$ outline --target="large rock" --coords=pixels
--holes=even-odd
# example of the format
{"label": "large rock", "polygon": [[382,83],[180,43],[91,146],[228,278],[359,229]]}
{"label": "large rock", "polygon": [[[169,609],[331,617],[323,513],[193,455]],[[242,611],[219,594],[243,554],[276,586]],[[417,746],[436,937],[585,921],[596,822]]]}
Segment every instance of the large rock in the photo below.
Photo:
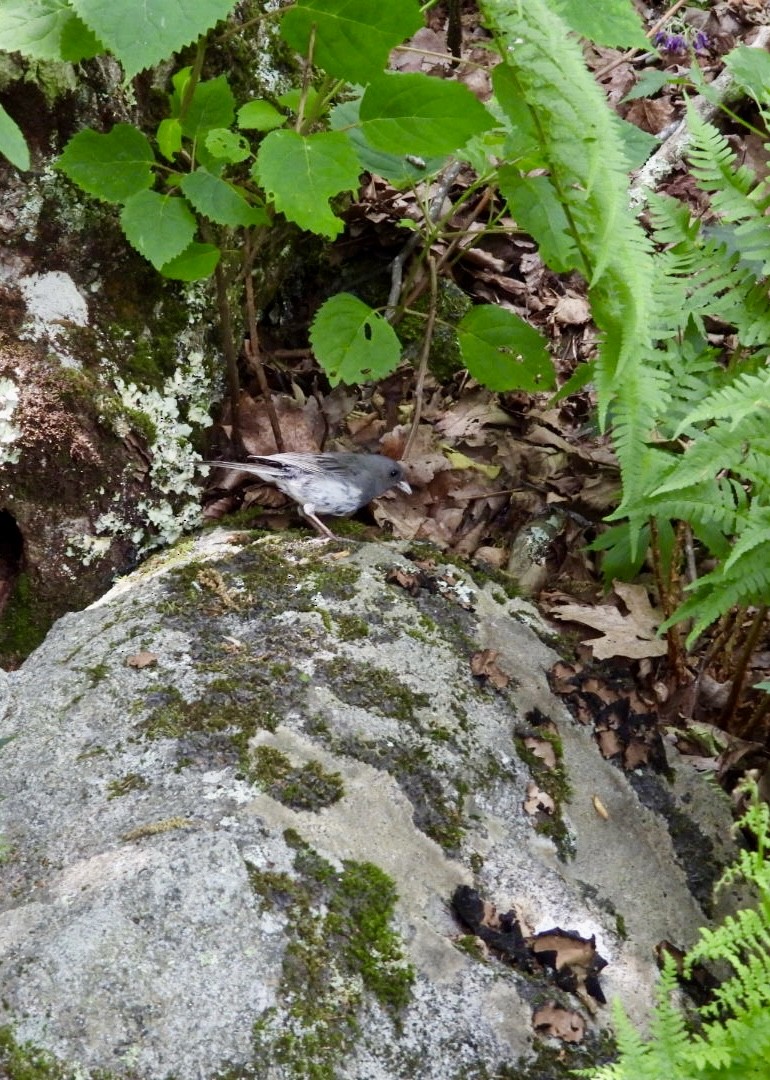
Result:
{"label": "large rock", "polygon": [[[556,927],[592,938],[608,965],[598,978],[607,998],[619,997],[637,1021],[648,1012],[655,975],[653,948],[664,937],[687,946],[706,917],[688,885],[699,877],[676,856],[683,849],[664,816],[644,806],[622,772],[601,758],[590,731],[576,724],[549,691],[545,673],[555,659],[531,607],[446,565],[417,564],[402,548],[283,540],[217,531],[141,569],[85,611],[63,617],[28,661],[0,685],[0,828],[5,856],[0,867],[0,1017],[8,1040],[45,1049],[70,1067],[153,1080],[202,1080],[227,1067],[229,1076],[448,1080],[452,1077],[552,1077],[600,1056],[610,1010],[536,963],[482,946],[451,910],[457,886],[470,886],[501,911],[515,910],[524,936]],[[725,860],[729,813],[717,794],[677,766],[668,779],[648,776],[646,787],[703,853]],[[565,1057],[556,1038],[539,1043],[532,1018],[552,1001],[563,1007],[577,1047]],[[552,815],[536,811],[540,796],[522,754],[556,804]],[[551,743],[554,761],[546,768],[523,747]],[[497,942],[514,940],[512,924],[504,921]]]}

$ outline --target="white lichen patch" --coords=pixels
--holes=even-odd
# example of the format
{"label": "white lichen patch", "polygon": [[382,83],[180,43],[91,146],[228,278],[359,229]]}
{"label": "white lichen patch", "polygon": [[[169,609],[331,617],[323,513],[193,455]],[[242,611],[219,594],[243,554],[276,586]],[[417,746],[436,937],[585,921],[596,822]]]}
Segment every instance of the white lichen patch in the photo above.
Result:
{"label": "white lichen patch", "polygon": [[16,463],[20,456],[20,450],[13,445],[21,435],[21,431],[13,422],[13,416],[19,401],[19,391],[17,386],[10,378],[0,378],[0,465]]}
{"label": "white lichen patch", "polygon": [[50,271],[45,273],[34,273],[21,278],[18,285],[27,307],[27,316],[19,337],[36,341],[46,338],[55,346],[62,362],[71,366],[77,366],[75,360],[64,350],[64,336],[70,326],[84,327],[88,325],[89,317],[87,304],[70,275],[62,271]]}

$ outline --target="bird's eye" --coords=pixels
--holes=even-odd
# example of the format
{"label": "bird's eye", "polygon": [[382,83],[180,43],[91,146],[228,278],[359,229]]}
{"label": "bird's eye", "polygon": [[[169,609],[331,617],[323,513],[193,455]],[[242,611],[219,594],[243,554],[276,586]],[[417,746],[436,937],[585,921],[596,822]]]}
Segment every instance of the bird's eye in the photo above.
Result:
{"label": "bird's eye", "polygon": [[393,478],[398,478],[400,475],[400,470],[396,467],[395,467],[390,470],[390,476]]}

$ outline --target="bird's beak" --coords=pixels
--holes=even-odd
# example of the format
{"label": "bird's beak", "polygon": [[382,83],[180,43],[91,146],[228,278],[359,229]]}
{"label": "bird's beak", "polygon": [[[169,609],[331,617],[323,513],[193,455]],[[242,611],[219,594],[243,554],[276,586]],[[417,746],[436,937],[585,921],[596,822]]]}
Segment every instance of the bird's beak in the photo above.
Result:
{"label": "bird's beak", "polygon": [[404,480],[400,480],[396,485],[396,487],[408,495],[412,495],[412,490],[408,482]]}

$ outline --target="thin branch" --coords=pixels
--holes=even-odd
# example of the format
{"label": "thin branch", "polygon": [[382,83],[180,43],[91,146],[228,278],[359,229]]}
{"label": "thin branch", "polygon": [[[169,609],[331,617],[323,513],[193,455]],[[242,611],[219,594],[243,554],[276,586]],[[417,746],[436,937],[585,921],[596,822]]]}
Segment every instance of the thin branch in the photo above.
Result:
{"label": "thin branch", "polygon": [[256,249],[256,244],[247,243],[244,255],[244,261],[246,265],[245,292],[249,336],[245,349],[247,359],[256,375],[263,398],[278,452],[284,452],[284,445],[281,431],[261,357],[259,343],[251,266]]}
{"label": "thin branch", "polygon": [[744,686],[747,671],[752,654],[762,632],[769,607],[762,605],[756,612],[744,645],[733,673],[730,694],[719,719],[719,725],[723,730],[731,731],[736,709]]}
{"label": "thin branch", "polygon": [[430,254],[427,259],[430,278],[431,294],[430,303],[422,345],[415,389],[415,406],[412,424],[402,457],[407,458],[414,442],[421,417],[424,391],[424,383],[428,368],[429,357],[436,318],[437,298],[438,287],[436,261]]}

